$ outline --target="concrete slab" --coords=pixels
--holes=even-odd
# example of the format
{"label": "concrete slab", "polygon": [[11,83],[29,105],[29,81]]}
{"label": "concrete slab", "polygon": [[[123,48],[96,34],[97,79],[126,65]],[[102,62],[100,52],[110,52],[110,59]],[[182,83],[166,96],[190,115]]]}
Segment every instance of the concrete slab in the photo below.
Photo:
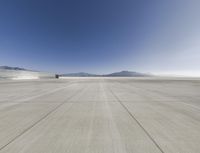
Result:
{"label": "concrete slab", "polygon": [[23,82],[24,81],[6,82],[0,82],[0,102],[0,153],[78,153],[82,152],[89,153],[169,153],[199,153],[200,149],[200,112],[199,95],[200,84],[200,80],[184,79],[181,80],[170,78],[157,79],[151,78],[68,78],[59,80],[46,80]]}

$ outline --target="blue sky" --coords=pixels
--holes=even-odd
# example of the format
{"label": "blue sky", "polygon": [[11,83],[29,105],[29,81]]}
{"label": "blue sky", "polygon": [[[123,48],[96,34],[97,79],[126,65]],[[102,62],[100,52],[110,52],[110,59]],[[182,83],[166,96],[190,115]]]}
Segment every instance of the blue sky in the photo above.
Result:
{"label": "blue sky", "polygon": [[0,65],[17,66],[37,70],[61,73],[76,72],[107,73],[114,71],[127,70],[156,73],[161,74],[167,73],[188,74],[200,74],[200,0],[168,0],[164,1],[158,0],[17,0],[0,0]]}

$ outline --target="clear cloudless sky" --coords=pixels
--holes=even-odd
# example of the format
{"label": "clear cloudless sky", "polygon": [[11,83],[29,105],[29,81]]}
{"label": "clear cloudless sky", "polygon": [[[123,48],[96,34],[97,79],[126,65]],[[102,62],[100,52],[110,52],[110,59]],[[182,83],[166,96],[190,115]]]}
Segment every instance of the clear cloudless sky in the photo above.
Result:
{"label": "clear cloudless sky", "polygon": [[168,73],[187,74],[185,73],[196,74],[200,74],[200,0],[102,0],[0,0],[0,65],[16,66],[30,69],[60,73],[77,72],[81,71],[99,74],[123,70],[158,73],[161,74]]}

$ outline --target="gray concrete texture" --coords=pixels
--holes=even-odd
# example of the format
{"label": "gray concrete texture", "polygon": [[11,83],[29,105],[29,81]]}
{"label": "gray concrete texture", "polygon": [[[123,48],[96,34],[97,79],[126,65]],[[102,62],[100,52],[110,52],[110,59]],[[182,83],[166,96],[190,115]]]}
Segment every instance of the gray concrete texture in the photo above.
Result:
{"label": "gray concrete texture", "polygon": [[22,81],[0,81],[0,153],[200,153],[200,83],[199,79],[173,78],[67,78],[65,79],[50,79]]}

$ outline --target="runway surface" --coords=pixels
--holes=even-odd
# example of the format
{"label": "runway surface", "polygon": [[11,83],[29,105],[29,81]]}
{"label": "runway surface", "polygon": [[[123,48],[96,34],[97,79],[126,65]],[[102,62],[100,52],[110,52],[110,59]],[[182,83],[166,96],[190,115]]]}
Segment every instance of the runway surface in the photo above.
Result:
{"label": "runway surface", "polygon": [[67,78],[56,80],[6,81],[0,81],[0,153],[200,153],[200,80],[196,79],[176,78]]}

